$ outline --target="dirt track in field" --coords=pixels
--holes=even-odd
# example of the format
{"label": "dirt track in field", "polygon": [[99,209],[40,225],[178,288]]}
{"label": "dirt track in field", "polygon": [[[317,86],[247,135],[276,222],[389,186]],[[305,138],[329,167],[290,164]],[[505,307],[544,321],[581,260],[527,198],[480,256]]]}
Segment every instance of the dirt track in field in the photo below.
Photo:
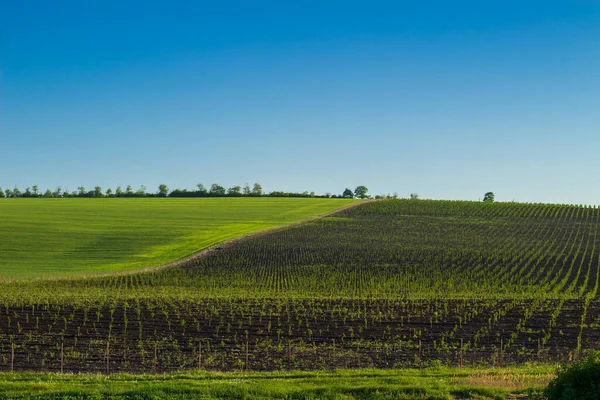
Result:
{"label": "dirt track in field", "polygon": [[[377,201],[372,199],[351,204],[347,206],[322,214],[317,215],[301,221],[256,232],[246,235],[224,242],[218,243],[200,251],[183,258],[170,263],[146,268],[127,271],[121,271],[110,273],[74,276],[69,278],[83,278],[108,277],[128,275],[153,272],[183,265],[191,261],[197,260],[216,252],[246,241],[269,234],[280,231],[311,222],[318,219],[328,217],[358,206]],[[55,280],[64,279],[64,277],[49,277],[40,279],[44,280]]]}

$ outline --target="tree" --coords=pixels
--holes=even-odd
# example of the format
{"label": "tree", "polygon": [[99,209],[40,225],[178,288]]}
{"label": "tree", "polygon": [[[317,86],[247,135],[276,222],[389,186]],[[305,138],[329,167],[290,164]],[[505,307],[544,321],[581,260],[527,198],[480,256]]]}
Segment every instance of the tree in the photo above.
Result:
{"label": "tree", "polygon": [[78,191],[78,196],[80,197],[84,197],[86,192],[85,193],[85,188],[83,186],[79,186],[78,189],[79,193]]}
{"label": "tree", "polygon": [[131,185],[127,185],[126,188],[125,194],[127,197],[131,197],[135,194],[134,193]]}
{"label": "tree", "polygon": [[410,199],[419,199],[419,194],[417,193],[411,193],[410,195]]}
{"label": "tree", "polygon": [[62,188],[59,186],[58,186],[53,193],[52,196],[53,197],[57,198],[62,197]]}
{"label": "tree", "polygon": [[15,188],[13,190],[13,197],[17,198],[22,197],[22,193],[15,185]]}
{"label": "tree", "polygon": [[52,197],[52,193],[50,189],[47,189],[44,194],[43,197],[46,198],[50,198]]}
{"label": "tree", "polygon": [[212,196],[224,196],[226,193],[226,189],[218,184],[215,183],[211,185],[210,194]]}
{"label": "tree", "polygon": [[493,192],[488,192],[484,195],[483,202],[494,202],[495,198],[495,196]]}
{"label": "tree", "polygon": [[30,198],[28,197],[32,197],[32,193],[30,187],[27,187],[23,195],[23,197]]}
{"label": "tree", "polygon": [[117,186],[116,190],[115,191],[115,196],[117,197],[121,197],[123,196],[123,192],[120,186]]}
{"label": "tree", "polygon": [[109,197],[113,197],[112,190],[113,189],[108,188],[106,191],[106,196]]}
{"label": "tree", "polygon": [[33,185],[32,189],[33,193],[33,197],[39,197],[39,189],[38,185]]}
{"label": "tree", "polygon": [[94,191],[94,197],[102,197],[103,195],[102,190],[100,186],[95,186]]}
{"label": "tree", "polygon": [[263,189],[261,185],[257,183],[256,182],[253,186],[252,191],[252,195],[257,196],[261,196],[263,193]]}
{"label": "tree", "polygon": [[249,196],[251,193],[251,189],[247,182],[243,188],[243,195],[245,196]]}
{"label": "tree", "polygon": [[342,196],[342,197],[347,198],[353,198],[354,196],[353,192],[348,188],[346,188],[343,193]]}
{"label": "tree", "polygon": [[230,196],[235,196],[233,197],[241,196],[241,187],[239,186],[235,186],[230,188],[227,190],[227,195]]}
{"label": "tree", "polygon": [[141,185],[139,189],[135,192],[135,196],[138,197],[144,197],[146,193],[146,187],[145,185]]}
{"label": "tree", "polygon": [[198,191],[197,191],[200,196],[206,196],[208,193],[207,189],[205,187],[202,183],[198,183],[200,184],[197,184]]}
{"label": "tree", "polygon": [[3,191],[1,187],[0,188],[0,198],[4,198],[5,197],[5,193]]}
{"label": "tree", "polygon": [[157,193],[159,197],[167,197],[168,193],[168,188],[166,184],[160,184],[158,188],[158,193]]}
{"label": "tree", "polygon": [[354,193],[355,197],[363,199],[368,197],[367,194],[368,190],[366,186],[357,186],[355,189]]}

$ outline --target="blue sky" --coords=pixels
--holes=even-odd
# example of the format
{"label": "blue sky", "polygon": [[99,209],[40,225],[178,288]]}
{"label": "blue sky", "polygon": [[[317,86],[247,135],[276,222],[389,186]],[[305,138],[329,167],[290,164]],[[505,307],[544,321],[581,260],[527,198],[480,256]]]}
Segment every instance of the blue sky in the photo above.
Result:
{"label": "blue sky", "polygon": [[335,192],[364,183],[372,193],[397,193],[404,198],[414,191],[426,198],[479,200],[486,191],[495,191],[497,200],[600,204],[600,2],[594,1],[462,1],[360,2],[338,1],[269,2],[135,1],[56,1],[3,2],[0,9],[0,187],[87,187],[146,186],[152,190],[162,182],[173,188],[193,188],[197,183],[231,185],[260,182],[266,190]]}

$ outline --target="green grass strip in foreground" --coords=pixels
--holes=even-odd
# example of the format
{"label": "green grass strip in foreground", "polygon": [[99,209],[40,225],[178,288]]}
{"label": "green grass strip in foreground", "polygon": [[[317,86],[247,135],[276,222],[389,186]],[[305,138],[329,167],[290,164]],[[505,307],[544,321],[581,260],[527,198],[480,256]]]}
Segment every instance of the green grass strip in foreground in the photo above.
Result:
{"label": "green grass strip in foreground", "polygon": [[41,373],[0,373],[0,399],[190,399],[194,398],[201,399],[450,399],[455,398],[504,399],[508,394],[539,393],[555,375],[556,367],[547,365],[495,369],[457,368],[435,368],[419,370],[347,370],[316,372],[218,373],[198,371],[171,374],[145,375],[114,374],[109,376],[84,374],[80,375]]}
{"label": "green grass strip in foreground", "polygon": [[77,199],[0,199],[0,279],[5,280],[107,273],[139,269],[161,265],[183,258],[213,245],[255,232],[305,220],[350,205],[357,200],[339,199],[284,198],[194,198],[190,199],[160,198],[121,198]]}

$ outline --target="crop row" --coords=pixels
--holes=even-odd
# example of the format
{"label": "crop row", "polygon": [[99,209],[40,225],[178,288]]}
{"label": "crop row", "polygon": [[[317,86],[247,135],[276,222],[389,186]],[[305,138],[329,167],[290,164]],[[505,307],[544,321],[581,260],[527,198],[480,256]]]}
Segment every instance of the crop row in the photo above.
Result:
{"label": "crop row", "polygon": [[[535,303],[519,301],[480,301],[470,300],[436,301],[324,300],[302,301],[233,301],[214,300],[201,303],[160,303],[146,301],[131,305],[118,303],[106,308],[33,305],[18,307],[4,307],[0,313],[0,324],[4,327],[0,336],[0,362],[5,369],[58,370],[62,358],[65,370],[86,371],[104,371],[107,360],[111,371],[145,372],[158,361],[162,371],[197,367],[219,369],[239,369],[245,366],[246,345],[253,369],[268,370],[286,368],[330,368],[344,366],[371,366],[383,368],[422,365],[435,359],[450,364],[457,363],[461,353],[465,364],[559,360],[566,361],[581,356],[581,348],[591,349],[600,347],[599,316],[596,311],[587,312],[582,300],[542,300]],[[588,309],[597,311],[599,303],[594,300]]]}
{"label": "crop row", "polygon": [[598,293],[600,258],[600,210],[590,207],[532,204],[487,204],[470,202],[389,200],[370,203],[324,218],[215,249],[209,255],[175,268],[122,276],[2,283],[0,289],[0,364],[25,369],[59,369],[59,358],[71,370],[107,370],[146,371],[157,364],[161,371],[195,367],[199,361],[203,368],[236,369],[251,365],[252,369],[356,367],[361,366],[393,367],[437,361],[452,364],[461,358],[467,363],[505,363],[538,360],[573,360],[587,350],[600,348],[600,322]]}

